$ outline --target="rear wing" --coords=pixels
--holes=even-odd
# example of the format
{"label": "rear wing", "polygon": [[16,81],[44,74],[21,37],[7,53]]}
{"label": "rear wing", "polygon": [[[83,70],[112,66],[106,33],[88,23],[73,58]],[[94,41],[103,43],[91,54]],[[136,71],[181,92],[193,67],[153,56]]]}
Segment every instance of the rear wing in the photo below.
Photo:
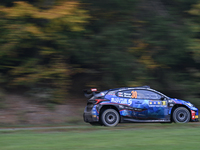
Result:
{"label": "rear wing", "polygon": [[84,95],[86,98],[90,98],[96,94],[100,93],[99,90],[98,92],[96,88],[90,88],[92,89],[87,89],[83,90],[84,94]]}

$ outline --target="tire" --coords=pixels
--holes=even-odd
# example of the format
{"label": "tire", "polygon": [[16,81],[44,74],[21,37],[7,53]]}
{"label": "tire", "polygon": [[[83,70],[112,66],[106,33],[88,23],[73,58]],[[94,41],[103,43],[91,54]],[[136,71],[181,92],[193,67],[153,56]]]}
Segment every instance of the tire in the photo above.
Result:
{"label": "tire", "polygon": [[101,121],[103,125],[111,127],[116,126],[119,122],[119,114],[116,110],[112,109],[107,109],[102,113],[101,117]]}
{"label": "tire", "polygon": [[173,113],[173,119],[175,123],[186,123],[190,121],[190,113],[187,108],[183,107],[179,107],[175,109]]}

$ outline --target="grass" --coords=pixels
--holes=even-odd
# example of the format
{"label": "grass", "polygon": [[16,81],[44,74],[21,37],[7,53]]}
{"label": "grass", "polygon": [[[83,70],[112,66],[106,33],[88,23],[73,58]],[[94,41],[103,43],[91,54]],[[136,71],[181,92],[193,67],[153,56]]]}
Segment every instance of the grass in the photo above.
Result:
{"label": "grass", "polygon": [[40,131],[42,130],[34,131],[0,132],[0,150],[95,150],[133,150],[166,150],[172,149],[176,150],[179,149],[183,150],[194,149],[200,149],[200,124],[188,124],[184,125],[180,124],[168,124],[164,125],[158,124],[122,124],[115,128],[99,127],[86,126],[86,128],[75,129],[71,130],[52,130]]}

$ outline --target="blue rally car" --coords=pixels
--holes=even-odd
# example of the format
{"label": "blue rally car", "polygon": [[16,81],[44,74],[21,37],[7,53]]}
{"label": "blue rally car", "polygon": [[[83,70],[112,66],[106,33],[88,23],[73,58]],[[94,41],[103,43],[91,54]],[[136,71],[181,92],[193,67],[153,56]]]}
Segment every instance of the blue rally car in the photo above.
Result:
{"label": "blue rally car", "polygon": [[182,100],[169,97],[153,89],[148,86],[144,86],[140,87],[129,87],[125,88],[111,89],[106,91],[98,92],[97,89],[84,90],[85,96],[89,99],[83,115],[84,121],[93,125],[98,124],[108,126],[115,126],[121,122],[168,122],[185,123],[191,121],[198,122],[198,109],[194,105],[187,101]]}

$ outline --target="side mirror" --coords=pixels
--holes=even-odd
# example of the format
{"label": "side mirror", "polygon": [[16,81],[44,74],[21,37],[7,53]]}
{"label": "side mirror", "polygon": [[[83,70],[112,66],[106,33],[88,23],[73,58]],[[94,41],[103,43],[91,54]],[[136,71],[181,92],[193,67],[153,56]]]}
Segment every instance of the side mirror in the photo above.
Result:
{"label": "side mirror", "polygon": [[163,96],[162,95],[160,99],[162,100],[165,100],[165,97]]}

